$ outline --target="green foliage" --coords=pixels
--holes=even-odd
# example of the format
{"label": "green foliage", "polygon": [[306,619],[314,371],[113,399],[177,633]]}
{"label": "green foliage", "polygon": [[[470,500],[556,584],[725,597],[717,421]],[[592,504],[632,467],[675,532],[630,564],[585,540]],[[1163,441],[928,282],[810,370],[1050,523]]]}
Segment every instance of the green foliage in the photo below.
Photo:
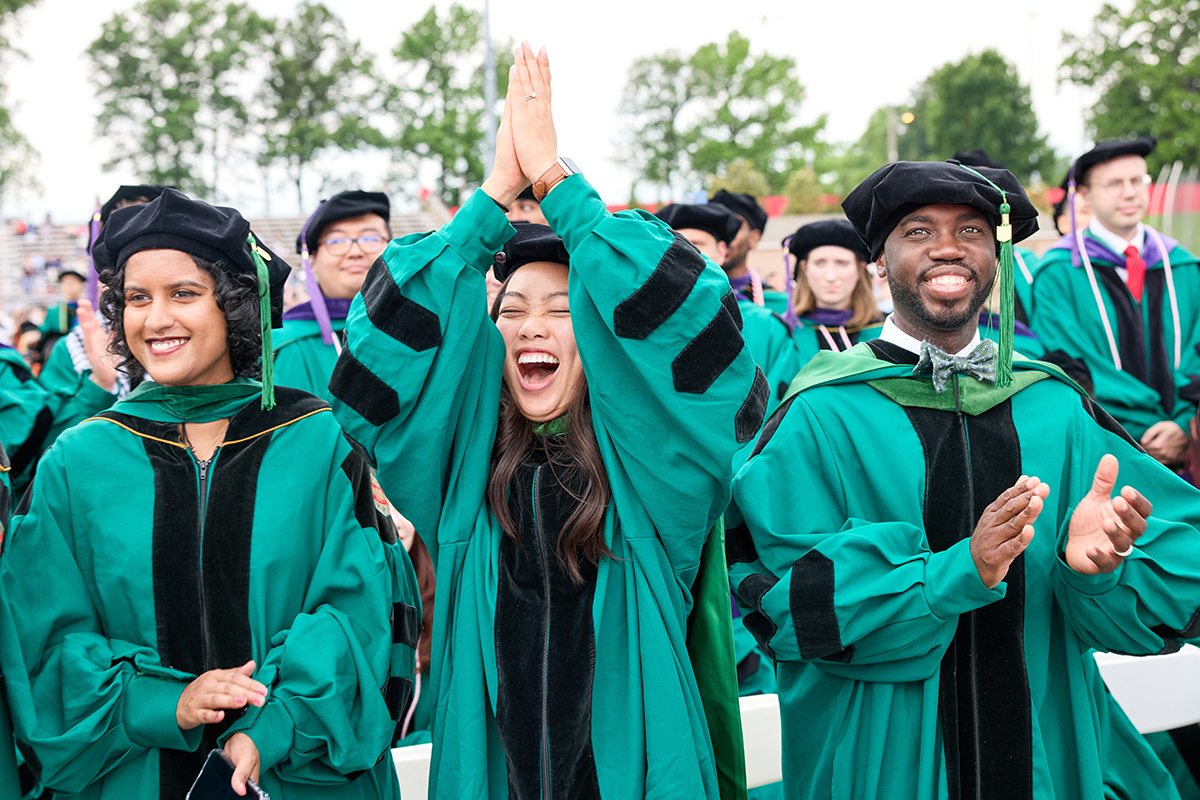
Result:
{"label": "green foliage", "polygon": [[1036,170],[1049,180],[1057,180],[1058,162],[1044,135],[1038,135],[1038,123],[1028,87],[1022,84],[1015,69],[995,50],[988,49],[977,55],[969,55],[956,63],[948,63],[935,70],[924,82],[928,92],[925,116],[929,144],[937,159],[951,158],[955,152],[979,148],[985,150],[992,161],[1002,164],[1025,184]]}
{"label": "green foliage", "polygon": [[[880,167],[888,163],[888,137],[889,107],[881,107],[874,112],[863,135],[856,143],[827,158],[817,160],[816,171],[831,192],[842,198]],[[928,96],[922,83],[908,103],[893,110],[895,118],[897,151],[899,160],[917,161],[930,159],[934,157],[928,138],[927,120]],[[906,125],[898,120],[905,111],[915,114],[913,122]]]}
{"label": "green foliage", "polygon": [[735,193],[748,193],[756,197],[762,197],[771,193],[767,180],[755,167],[753,162],[747,159],[737,158],[725,165],[720,175],[711,176],[706,184],[710,196],[722,189]]}
{"label": "green foliage", "polygon": [[1060,79],[1099,90],[1099,99],[1088,115],[1089,132],[1098,140],[1117,139],[1146,135],[1158,136],[1159,144],[1147,160],[1153,175],[1164,165],[1181,159],[1186,165],[1200,163],[1200,0],[1137,0],[1129,13],[1123,15],[1114,5],[1105,5],[1093,21],[1093,30],[1084,37],[1064,34],[1064,45],[1071,53],[1061,64]]}
{"label": "green foliage", "polygon": [[794,58],[751,54],[749,39],[734,31],[723,45],[710,42],[686,58],[674,50],[636,61],[628,74],[622,109],[630,123],[623,160],[637,170],[638,180],[667,187],[678,177],[696,180],[721,173],[736,159],[751,161],[764,176],[771,191],[780,191],[793,170],[812,161],[824,148],[817,139],[825,124],[824,115],[809,127],[796,124],[805,91],[795,74]]}
{"label": "green foliage", "polygon": [[99,134],[110,138],[115,156],[104,165],[107,170],[121,167],[150,182],[173,185],[202,196],[212,196],[217,190],[220,168],[250,119],[242,85],[261,50],[261,41],[273,24],[242,3],[213,4],[202,0],[146,0],[129,13],[118,13],[103,25],[102,33],[87,50],[93,66],[93,78],[102,107],[96,123]]}
{"label": "green foliage", "polygon": [[[268,72],[259,97],[261,110],[257,116],[264,144],[258,159],[261,167],[282,162],[294,184],[301,209],[305,207],[302,189],[303,177],[316,159],[329,148],[352,151],[364,145],[382,147],[387,142],[364,113],[373,105],[377,84],[357,43],[348,38],[343,22],[320,2],[302,2],[296,17],[285,22],[270,39]],[[330,184],[331,177],[323,174],[323,184]]]}
{"label": "green foliage", "polygon": [[15,188],[36,188],[35,175],[39,159],[36,151],[14,125],[11,116],[11,111],[5,102],[7,87],[3,81],[4,67],[13,56],[23,55],[14,45],[8,29],[14,22],[19,11],[35,4],[38,0],[0,0],[0,198]]}
{"label": "green foliage", "polygon": [[785,211],[789,214],[800,214],[821,213],[830,210],[824,200],[826,194],[813,170],[805,168],[796,170],[788,180],[783,193],[787,200]]}
{"label": "green foliage", "polygon": [[[486,144],[484,86],[485,44],[482,12],[454,3],[441,18],[433,6],[403,37],[392,53],[401,62],[402,76],[387,92],[385,107],[401,126],[393,145],[410,159],[410,171],[415,172],[423,162],[435,164],[438,173],[436,192],[446,205],[458,205],[460,192],[478,186],[485,176],[484,151]],[[515,47],[508,42],[493,46],[499,99],[507,93],[509,69],[513,62]]]}

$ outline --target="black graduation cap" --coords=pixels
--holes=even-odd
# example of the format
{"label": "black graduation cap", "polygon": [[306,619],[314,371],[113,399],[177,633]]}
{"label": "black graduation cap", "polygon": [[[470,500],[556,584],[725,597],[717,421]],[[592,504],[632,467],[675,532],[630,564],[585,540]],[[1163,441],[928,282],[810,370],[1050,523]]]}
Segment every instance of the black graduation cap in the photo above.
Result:
{"label": "black graduation cap", "polygon": [[757,202],[753,195],[746,193],[732,193],[723,189],[716,192],[710,199],[709,203],[719,203],[732,211],[746,221],[752,229],[763,232],[768,219],[767,213]]}
{"label": "black graduation cap", "polygon": [[695,205],[689,204],[671,204],[658,210],[656,216],[674,229],[695,229],[705,231],[711,234],[719,241],[731,243],[740,229],[742,222],[740,217],[723,204],[712,202],[706,204]]}
{"label": "black graduation cap", "polygon": [[[122,266],[131,255],[147,249],[174,249],[202,258],[230,272],[258,276],[258,268],[249,240],[252,235],[249,223],[235,209],[215,206],[191,199],[175,189],[167,188],[151,203],[114,210],[94,245],[95,266],[111,280],[111,272]],[[291,272],[290,266],[255,236],[256,251],[265,263],[270,289],[272,327],[282,326],[282,304],[284,284]]]}
{"label": "black graduation cap", "polygon": [[977,168],[983,167],[991,169],[1004,169],[1003,165],[992,161],[983,149],[975,149],[964,152],[956,152],[950,160],[969,166]]}
{"label": "black graduation cap", "polygon": [[503,282],[508,279],[515,270],[526,264],[536,262],[551,262],[569,266],[569,255],[562,240],[547,226],[536,223],[520,221],[512,223],[516,232],[494,257],[493,274],[498,281]]}
{"label": "black graduation cap", "polygon": [[[1000,222],[1000,194],[996,189],[963,166],[946,162],[910,162],[900,161],[881,167],[848,195],[841,205],[859,235],[869,246],[870,260],[877,259],[889,234],[905,216],[926,205],[943,204],[967,205],[982,212],[995,228]],[[1006,170],[971,168],[1007,192],[1014,243],[1023,240],[1038,230],[1037,212],[1015,177]]]}
{"label": "black graduation cap", "polygon": [[860,261],[869,261],[868,248],[847,219],[831,219],[811,223],[800,227],[794,234],[783,242],[797,262],[793,268],[793,277],[798,276],[799,262],[806,259],[808,255],[813,249],[824,246],[837,246],[852,251]]}
{"label": "black graduation cap", "polygon": [[316,252],[319,246],[318,238],[325,227],[337,221],[367,214],[375,214],[381,217],[387,226],[390,220],[390,204],[388,196],[384,193],[353,190],[339,193],[323,202],[306,226],[297,237],[296,246],[297,253],[302,253],[306,242],[310,252]]}
{"label": "black graduation cap", "polygon": [[121,202],[133,202],[137,203],[148,202],[158,197],[166,189],[177,189],[173,186],[153,185],[121,185],[113,196],[100,207],[100,224],[107,222],[108,218]]}
{"label": "black graduation cap", "polygon": [[532,184],[521,191],[517,198],[519,200],[525,200],[540,203],[533,191]]}
{"label": "black graduation cap", "polygon": [[1093,167],[1106,161],[1125,155],[1139,155],[1144,157],[1153,151],[1157,141],[1155,137],[1143,137],[1138,139],[1128,140],[1114,140],[1099,142],[1089,151],[1078,158],[1073,166],[1076,185],[1086,183],[1088,171]]}

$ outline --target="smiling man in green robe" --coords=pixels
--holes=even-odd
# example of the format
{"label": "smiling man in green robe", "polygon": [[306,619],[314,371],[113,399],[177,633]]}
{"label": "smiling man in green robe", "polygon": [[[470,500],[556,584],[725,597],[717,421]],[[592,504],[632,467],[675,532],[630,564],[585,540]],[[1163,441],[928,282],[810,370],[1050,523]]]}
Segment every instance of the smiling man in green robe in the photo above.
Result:
{"label": "smiling man in green robe", "polygon": [[[1105,412],[1050,365],[1012,359],[1011,246],[1036,230],[1036,213],[1011,173],[949,164],[899,162],[880,169],[846,199],[843,207],[889,281],[896,306],[879,339],[838,354],[820,354],[802,371],[735,480],[728,543],[731,577],[747,622],[779,664],[785,787],[793,798],[1104,798],[1109,746],[1096,710],[1117,711],[1099,693],[1087,649],[1093,647],[1134,654],[1170,652],[1200,631],[1199,494],[1142,451]],[[999,259],[1003,295],[1000,345],[979,337],[977,315],[996,278]]]}

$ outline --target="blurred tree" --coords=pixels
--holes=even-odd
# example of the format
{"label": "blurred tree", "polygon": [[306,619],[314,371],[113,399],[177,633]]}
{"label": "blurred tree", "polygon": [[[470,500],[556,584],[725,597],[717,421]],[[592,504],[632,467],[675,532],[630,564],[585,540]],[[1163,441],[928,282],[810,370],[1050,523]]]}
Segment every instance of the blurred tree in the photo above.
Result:
{"label": "blurred tree", "polygon": [[[948,63],[935,70],[924,82],[927,101],[924,112],[928,143],[936,159],[951,158],[955,152],[984,149],[992,161],[1002,164],[1024,183],[1029,183],[1033,172],[1038,172],[1047,180],[1054,180],[1059,168],[1058,161],[1045,136],[1038,134],[1038,121],[1032,105],[1029,87],[1021,83],[1015,69],[995,49],[988,49],[977,55],[969,55],[956,63]],[[924,93],[918,88],[918,98]]]}
{"label": "blurred tree", "polygon": [[130,12],[113,15],[87,51],[93,66],[92,79],[103,107],[97,119],[98,134],[109,138],[114,157],[103,166],[107,169],[124,168],[151,182],[175,185],[188,192],[215,199],[219,197],[220,171],[239,139],[246,134],[249,117],[245,87],[254,61],[262,51],[261,41],[272,29],[272,23],[241,2],[211,3],[201,0],[145,0]]}
{"label": "blurred tree", "polygon": [[[868,122],[867,129],[857,142],[828,157],[817,159],[815,169],[823,184],[838,197],[844,197],[877,169],[888,163],[888,141],[889,107],[883,106],[874,112]],[[892,109],[897,129],[896,143],[899,160],[918,161],[933,158],[933,151],[928,141],[927,123],[929,98],[927,86],[923,83],[917,87],[908,102]],[[906,124],[898,120],[904,111],[914,114],[912,122]]]}
{"label": "blurred tree", "polygon": [[1200,164],[1200,3],[1195,0],[1136,0],[1131,11],[1124,13],[1107,3],[1094,19],[1092,31],[1083,37],[1064,33],[1064,45],[1070,52],[1060,67],[1060,80],[1096,89],[1100,97],[1088,114],[1089,133],[1097,140],[1118,139],[1149,135],[1158,136],[1159,144],[1147,160],[1153,175],[1164,165],[1181,159],[1186,164]]}
{"label": "blurred tree", "polygon": [[824,200],[826,194],[812,169],[798,169],[790,176],[783,193],[787,200],[785,214],[800,214],[821,213],[829,210]]}
{"label": "blurred tree", "polygon": [[722,189],[735,193],[749,193],[757,198],[761,198],[771,193],[769,185],[765,177],[755,167],[754,162],[747,159],[738,158],[731,161],[723,167],[720,175],[711,176],[707,182],[709,196]]}
{"label": "blurred tree", "polygon": [[[283,23],[270,38],[267,76],[259,95],[261,109],[257,121],[263,144],[258,160],[261,167],[283,164],[296,189],[298,204],[304,209],[303,178],[318,157],[330,147],[350,151],[364,147],[384,147],[388,143],[382,133],[371,124],[372,110],[378,107],[378,84],[358,43],[350,39],[341,20],[322,4],[308,0],[298,7],[296,17]],[[321,175],[323,186],[330,185],[331,175]]]}
{"label": "blurred tree", "polygon": [[781,191],[792,171],[813,162],[826,148],[818,139],[826,120],[824,114],[808,127],[796,124],[805,89],[796,76],[794,58],[751,54],[749,39],[734,31],[724,44],[708,43],[686,58],[674,50],[636,61],[628,74],[622,111],[631,123],[624,148],[624,161],[637,170],[639,180],[669,188],[679,176],[698,181],[721,172],[736,159],[751,161],[765,178],[771,191]]}
{"label": "blurred tree", "polygon": [[[409,163],[410,171],[416,172],[422,164],[432,164],[437,171],[436,192],[446,205],[458,205],[462,191],[478,186],[485,177],[484,150],[486,146],[484,80],[485,47],[482,12],[455,3],[440,18],[434,6],[403,37],[392,53],[401,63],[402,75],[386,93],[384,107],[400,126],[392,144]],[[513,63],[515,47],[510,41],[493,45],[497,82],[497,96],[502,100],[507,91],[509,69]]]}
{"label": "blurred tree", "polygon": [[33,188],[37,185],[35,175],[39,159],[37,152],[13,124],[6,97],[8,88],[3,79],[5,68],[13,57],[23,55],[15,46],[10,30],[16,22],[18,11],[35,4],[38,0],[0,0],[0,202],[6,194],[22,188]]}

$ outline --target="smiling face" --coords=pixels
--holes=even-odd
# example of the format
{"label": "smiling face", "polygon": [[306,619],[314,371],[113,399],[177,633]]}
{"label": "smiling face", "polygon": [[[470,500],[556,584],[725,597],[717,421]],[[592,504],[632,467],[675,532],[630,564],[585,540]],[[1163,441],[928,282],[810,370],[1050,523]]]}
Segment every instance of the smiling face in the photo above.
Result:
{"label": "smiling face", "polygon": [[571,321],[567,294],[569,269],[564,265],[547,262],[533,262],[520,267],[511,277],[501,298],[497,326],[507,346],[503,374],[504,382],[523,416],[535,423],[547,422],[562,415],[583,388],[584,376]]}
{"label": "smiling face", "polygon": [[227,338],[226,318],[216,302],[213,278],[196,265],[191,256],[178,250],[144,250],[130,256],[125,265],[123,326],[129,350],[156,383],[171,386],[190,386],[226,383],[234,378]]}
{"label": "smiling face", "polygon": [[1087,183],[1076,188],[1077,192],[1089,202],[1094,216],[1105,228],[1129,240],[1136,234],[1137,226],[1148,210],[1149,198],[1149,184],[1145,182],[1147,174],[1146,160],[1140,155],[1124,155],[1098,164],[1090,169],[1086,177]]}
{"label": "smiling face", "polygon": [[991,288],[997,269],[996,243],[988,219],[976,209],[961,205],[933,205],[923,207],[906,216],[889,235],[879,260],[879,268],[887,277],[895,307],[894,322],[905,332],[920,340],[928,341],[952,353],[964,348],[973,337],[978,324],[979,311]]}
{"label": "smiling face", "polygon": [[844,310],[850,307],[854,291],[862,272],[856,254],[850,250],[836,245],[827,245],[814,248],[800,264],[800,270],[813,293],[818,308]]}
{"label": "smiling face", "polygon": [[[317,242],[308,244],[317,247],[312,260],[313,270],[323,294],[328,298],[351,299],[358,293],[371,265],[380,254],[388,240],[387,226],[383,218],[376,214],[365,214],[359,216],[338,220],[324,227],[319,234]],[[350,243],[348,249],[339,253],[346,244],[342,243],[331,245],[325,244],[328,239],[357,239],[362,237],[377,237],[380,241],[374,244],[359,242]]]}

